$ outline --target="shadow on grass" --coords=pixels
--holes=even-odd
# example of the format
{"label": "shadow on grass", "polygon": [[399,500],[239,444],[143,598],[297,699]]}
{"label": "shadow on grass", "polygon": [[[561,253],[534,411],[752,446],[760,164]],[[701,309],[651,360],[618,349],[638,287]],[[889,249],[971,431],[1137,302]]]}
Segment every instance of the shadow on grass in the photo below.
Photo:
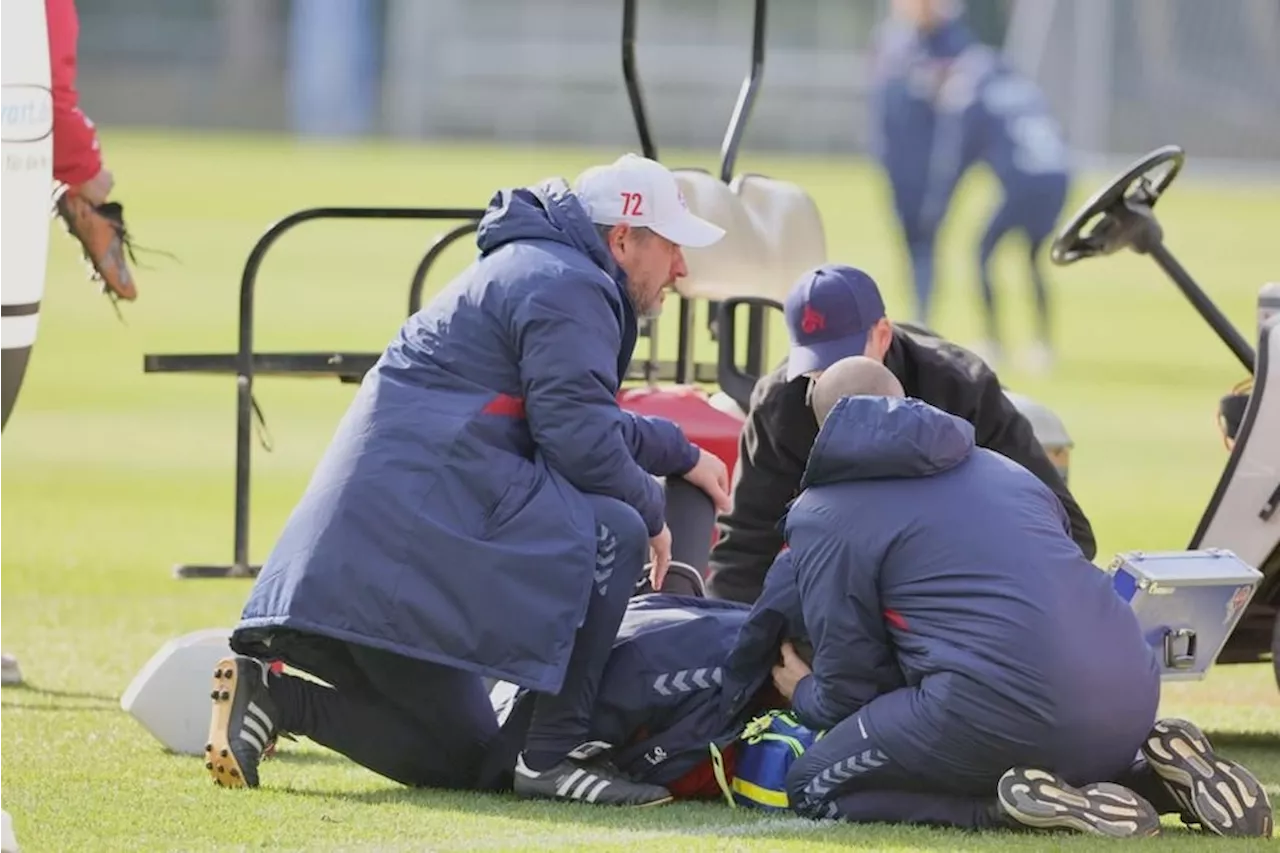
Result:
{"label": "shadow on grass", "polygon": [[108,694],[74,691],[66,691],[49,688],[42,688],[29,683],[14,685],[6,685],[3,689],[3,696],[42,696],[66,699],[80,699],[117,704],[119,700],[118,696]]}
{"label": "shadow on grass", "polygon": [[17,710],[39,712],[53,712],[76,713],[86,712],[99,713],[111,713],[120,712],[119,706],[112,706],[96,704],[19,702],[4,701],[0,706],[4,711]]}
{"label": "shadow on grass", "polygon": [[1225,749],[1242,748],[1274,752],[1280,759],[1280,734],[1261,732],[1250,732],[1228,731],[1222,732],[1206,731],[1206,735],[1210,740],[1215,749]]}
{"label": "shadow on grass", "polygon": [[351,760],[335,752],[299,751],[288,751],[288,745],[282,745],[270,758],[265,760],[264,765],[268,767],[273,764],[290,765],[329,765],[338,764],[351,765]]}

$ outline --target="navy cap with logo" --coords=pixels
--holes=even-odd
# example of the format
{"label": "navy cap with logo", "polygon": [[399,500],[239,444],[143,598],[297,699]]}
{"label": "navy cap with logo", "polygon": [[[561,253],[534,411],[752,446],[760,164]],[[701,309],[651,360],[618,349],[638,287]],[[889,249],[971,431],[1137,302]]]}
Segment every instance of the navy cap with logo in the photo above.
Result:
{"label": "navy cap with logo", "polygon": [[788,363],[788,381],[811,371],[824,370],[842,358],[864,354],[869,334],[874,325],[885,316],[885,307],[876,282],[863,271],[845,265],[827,264],[808,271],[794,284],[786,299],[784,308],[791,344]]}

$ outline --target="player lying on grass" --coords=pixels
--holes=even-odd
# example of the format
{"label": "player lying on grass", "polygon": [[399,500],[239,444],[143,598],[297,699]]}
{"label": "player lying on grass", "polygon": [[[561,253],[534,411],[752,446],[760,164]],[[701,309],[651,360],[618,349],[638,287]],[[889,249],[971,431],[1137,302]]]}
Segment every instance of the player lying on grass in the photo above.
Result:
{"label": "player lying on grass", "polygon": [[977,444],[1006,456],[1035,474],[1056,496],[1070,520],[1072,537],[1089,560],[1097,549],[1091,525],[1035,435],[1031,424],[1005,395],[997,375],[971,352],[938,338],[914,332],[889,321],[877,283],[861,269],[831,263],[808,271],[795,282],[785,302],[790,348],[787,362],[760,379],[752,393],[750,410],[741,435],[731,512],[720,516],[720,536],[711,555],[709,591],[712,596],[750,602],[758,595],[769,567],[783,544],[779,523],[797,492],[819,428],[808,400],[814,380],[839,359],[864,355],[884,363],[910,395],[969,422]]}
{"label": "player lying on grass", "polygon": [[1155,722],[1161,688],[1157,661],[1132,611],[1072,540],[1059,499],[1035,475],[999,454],[975,447],[973,425],[919,400],[906,398],[893,373],[875,360],[855,356],[832,365],[813,386],[812,404],[820,429],[798,497],[785,518],[786,567],[793,566],[806,632],[814,647],[812,670],[788,651],[776,682],[802,723],[826,734],[792,766],[786,782],[793,810],[816,817],[977,827],[990,825],[993,793],[1007,814],[1027,826],[1064,827],[1121,838],[1158,832],[1158,813],[1146,797],[1109,780],[1125,781],[1139,748],[1156,773],[1172,783],[1187,809],[1210,831],[1230,835],[1269,835],[1271,812],[1262,784],[1241,766],[1216,756],[1193,726]]}
{"label": "player lying on grass", "polygon": [[[778,665],[780,643],[803,632],[798,593],[791,564],[784,554],[755,607],[697,597],[653,594],[632,598],[609,657],[591,715],[585,751],[594,751],[636,782],[663,788],[667,799],[717,800],[731,785],[735,792],[744,725],[756,715],[790,706],[769,679],[771,668],[779,684],[788,685],[788,667]],[[468,730],[486,732],[485,750],[456,765],[455,732],[438,726],[416,729],[409,715],[388,714],[385,708],[360,701],[355,694],[285,674],[274,674],[255,661],[256,677],[243,682],[243,698],[279,724],[276,730],[307,736],[379,774],[408,785],[441,784],[430,780],[449,780],[448,787],[498,792],[512,789],[513,770],[536,703],[536,694],[505,682],[493,689],[497,716],[491,708],[478,709],[480,723]],[[1179,752],[1216,763],[1209,744],[1197,730],[1179,721],[1161,721],[1152,732],[1149,749],[1160,759],[1154,767],[1139,758],[1123,780],[1166,813],[1182,812],[1177,796],[1185,796],[1187,773],[1195,773],[1194,761],[1177,758]],[[1024,828],[994,795],[973,799],[970,828]],[[890,815],[912,808],[916,793],[882,793]],[[601,781],[586,770],[572,784],[587,795]],[[916,810],[913,817],[923,822],[949,823]],[[438,695],[423,700],[444,704],[452,698]],[[720,756],[719,773],[710,748],[713,744]],[[781,777],[770,786],[781,793]],[[423,717],[424,709],[413,709],[413,716]],[[1155,771],[1170,777],[1164,783]]]}
{"label": "player lying on grass", "polygon": [[[786,626],[798,624],[798,600],[792,597],[776,604],[764,597],[753,610],[742,604],[666,594],[639,595],[629,601],[592,704],[580,753],[611,762],[613,773],[655,790],[650,803],[664,802],[674,797],[719,797],[708,744],[722,747],[727,768],[732,771],[733,739],[754,712],[785,706],[769,679],[781,638],[793,635]],[[228,668],[237,671],[238,682],[230,716],[239,721],[227,738],[233,745],[251,740],[254,750],[237,749],[235,766],[215,748],[207,763],[214,772],[235,773],[255,788],[259,783],[258,744],[281,733],[306,736],[381,775],[407,785],[499,791],[512,789],[519,754],[537,714],[538,694],[503,681],[493,692],[501,702],[500,717],[488,703],[471,702],[459,709],[459,701],[469,699],[407,681],[390,693],[402,704],[393,708],[379,694],[363,691],[355,665],[332,687],[286,673],[276,673],[259,661],[241,657],[219,663],[216,684]],[[563,784],[583,789],[574,799],[594,802],[607,777],[586,765]],[[216,733],[225,725],[224,701],[215,697],[213,722]],[[459,730],[455,721],[463,711],[474,716]]]}
{"label": "player lying on grass", "polygon": [[[243,658],[218,669],[209,768],[220,785],[255,785],[257,762],[269,736],[283,724],[310,729],[309,721],[272,716],[252,686],[261,674],[250,659],[278,659],[329,683],[349,702],[319,706],[282,698],[276,707],[346,715],[346,727],[375,730],[387,775],[412,784],[465,787],[495,728],[483,677],[512,681],[539,693],[518,764],[514,790],[520,796],[637,805],[663,800],[666,790],[635,784],[580,750],[610,647],[651,550],[659,588],[671,554],[662,489],[654,477],[680,475],[727,508],[727,473],[722,461],[691,444],[675,423],[621,410],[616,397],[637,338],[637,316],[655,316],[673,282],[687,273],[681,246],[709,246],[724,232],[689,212],[669,169],[632,154],[580,174],[573,190],[561,179],[495,193],[478,227],[478,260],[406,323],[364,381],[254,585],[230,644]],[[564,783],[586,771],[602,782],[588,793]],[[289,678],[272,689],[305,690]]]}

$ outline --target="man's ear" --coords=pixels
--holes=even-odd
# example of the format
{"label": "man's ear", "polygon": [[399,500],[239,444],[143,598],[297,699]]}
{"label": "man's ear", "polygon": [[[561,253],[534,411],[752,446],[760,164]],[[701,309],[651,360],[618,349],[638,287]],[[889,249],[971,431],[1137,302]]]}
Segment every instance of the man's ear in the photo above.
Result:
{"label": "man's ear", "polygon": [[879,361],[883,362],[892,340],[893,328],[890,320],[886,317],[882,317],[873,328],[871,338],[876,352],[870,354]]}

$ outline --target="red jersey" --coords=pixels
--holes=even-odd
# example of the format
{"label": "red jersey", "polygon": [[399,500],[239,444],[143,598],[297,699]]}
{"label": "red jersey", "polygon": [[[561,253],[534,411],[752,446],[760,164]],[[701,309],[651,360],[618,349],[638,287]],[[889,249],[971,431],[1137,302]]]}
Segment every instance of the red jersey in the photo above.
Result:
{"label": "red jersey", "polygon": [[51,85],[53,97],[53,178],[74,187],[95,177],[103,166],[95,125],[79,108],[76,84],[79,22],[74,0],[45,0],[51,67]]}

